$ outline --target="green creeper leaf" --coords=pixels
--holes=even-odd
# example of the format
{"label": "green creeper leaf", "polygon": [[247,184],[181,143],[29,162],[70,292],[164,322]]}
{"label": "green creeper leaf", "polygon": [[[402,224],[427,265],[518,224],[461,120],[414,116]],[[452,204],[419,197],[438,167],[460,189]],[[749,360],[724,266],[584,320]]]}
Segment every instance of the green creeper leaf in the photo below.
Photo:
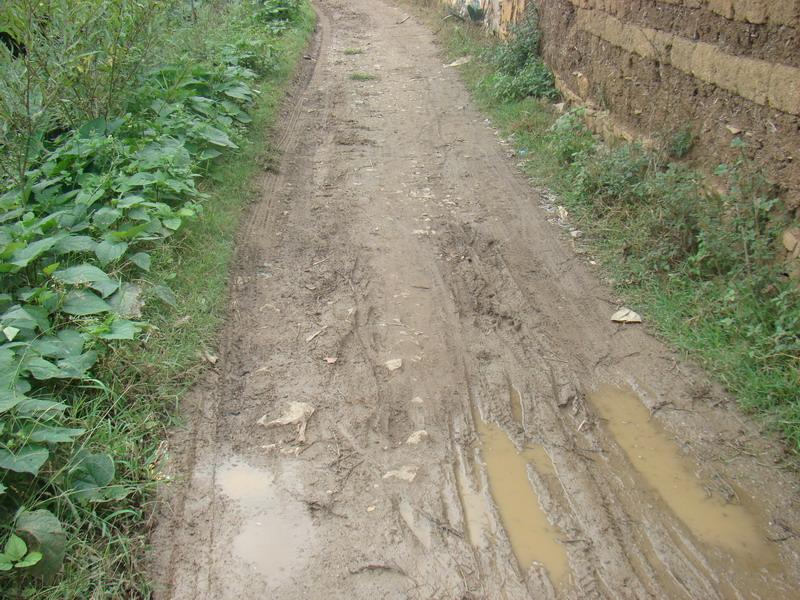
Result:
{"label": "green creeper leaf", "polygon": [[37,564],[42,560],[43,556],[40,552],[35,551],[30,553],[21,561],[15,564],[15,568],[26,568],[31,567]]}
{"label": "green creeper leaf", "polygon": [[3,328],[2,332],[4,336],[5,336],[7,340],[12,341],[16,336],[19,332],[21,330],[12,326],[8,326]]}
{"label": "green creeper leaf", "polygon": [[20,473],[29,473],[34,475],[38,474],[40,468],[47,460],[49,456],[48,450],[40,446],[30,445],[22,448],[15,454],[4,449],[0,449],[0,469],[4,469]]}
{"label": "green creeper leaf", "polygon": [[97,352],[90,351],[77,356],[71,356],[58,362],[58,366],[65,375],[63,377],[81,378],[85,377],[86,373],[96,362],[98,357]]}
{"label": "green creeper leaf", "polygon": [[89,264],[82,264],[57,271],[53,274],[53,278],[62,283],[77,285],[109,280],[109,276],[103,271],[97,267]]}
{"label": "green creeper leaf", "polygon": [[70,483],[76,497],[82,501],[95,500],[103,497],[102,490],[111,483],[115,474],[113,459],[108,454],[95,454],[84,451],[80,451],[76,457],[77,464],[70,470]]}
{"label": "green creeper leaf", "polygon": [[40,357],[33,356],[25,359],[23,366],[35,379],[40,380],[56,379],[68,377],[57,365]]}
{"label": "green creeper leaf", "polygon": [[23,416],[35,417],[42,420],[48,420],[60,415],[66,410],[67,406],[62,403],[47,400],[33,399],[25,399],[17,405],[17,413]]}
{"label": "green creeper leaf", "polygon": [[61,310],[67,314],[77,316],[83,316],[107,312],[112,310],[111,306],[95,294],[87,290],[75,290],[68,294]]}
{"label": "green creeper leaf", "polygon": [[4,494],[7,488],[6,487],[6,486],[0,483],[0,495]]}
{"label": "green creeper leaf", "polygon": [[30,512],[24,512],[17,518],[16,527],[17,533],[26,540],[28,547],[42,554],[42,558],[31,569],[32,574],[50,578],[58,572],[63,562],[66,544],[65,535],[61,525],[57,518],[47,510],[37,510]]}
{"label": "green creeper leaf", "polygon": [[44,426],[40,425],[29,434],[29,438],[32,442],[41,443],[67,443],[72,442],[74,438],[85,433],[85,429],[73,429],[69,428]]}
{"label": "green creeper leaf", "polygon": [[96,282],[90,285],[92,288],[99,292],[104,299],[114,293],[119,287],[119,282],[114,280],[108,279],[108,280]]}
{"label": "green creeper leaf", "polygon": [[70,253],[93,252],[98,244],[90,236],[83,236],[71,235],[60,239],[54,247],[54,251],[59,254]]}
{"label": "green creeper leaf", "polygon": [[10,571],[13,567],[13,563],[4,553],[0,553],[0,571]]}
{"label": "green creeper leaf", "polygon": [[128,248],[128,244],[123,242],[112,242],[104,239],[95,249],[95,254],[102,265],[104,266],[117,260],[124,255]]}
{"label": "green creeper leaf", "polygon": [[176,217],[163,219],[162,224],[167,228],[173,231],[179,229],[182,223],[182,219]]}
{"label": "green creeper leaf", "polygon": [[31,243],[14,253],[11,263],[19,267],[24,267],[54,246],[58,242],[58,238],[54,237],[48,237]]}
{"label": "green creeper leaf", "polygon": [[101,208],[94,213],[92,217],[92,220],[94,224],[102,229],[107,229],[122,216],[122,212],[120,210],[106,206]]}
{"label": "green creeper leaf", "polygon": [[12,533],[5,544],[4,553],[11,561],[16,562],[22,559],[27,552],[27,545],[21,538]]}
{"label": "green creeper leaf", "polygon": [[153,287],[153,291],[157,297],[170,306],[175,307],[177,304],[177,299],[174,293],[168,286],[164,285],[158,285]]}
{"label": "green creeper leaf", "polygon": [[220,147],[239,148],[236,144],[232,142],[226,133],[221,130],[206,124],[197,128],[196,132],[199,137],[212,144]]}
{"label": "green creeper leaf", "polygon": [[115,319],[111,324],[110,331],[100,334],[99,337],[106,340],[130,340],[135,339],[136,335],[140,332],[142,327],[140,323],[124,319]]}
{"label": "green creeper leaf", "polygon": [[130,259],[133,263],[143,270],[149,272],[151,265],[151,258],[149,254],[143,252],[139,252],[131,256]]}

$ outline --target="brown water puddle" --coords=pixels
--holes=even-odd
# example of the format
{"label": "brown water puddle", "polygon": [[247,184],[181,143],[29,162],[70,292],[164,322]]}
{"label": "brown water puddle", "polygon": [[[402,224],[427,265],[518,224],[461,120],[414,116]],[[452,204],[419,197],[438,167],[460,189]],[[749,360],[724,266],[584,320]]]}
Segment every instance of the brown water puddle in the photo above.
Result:
{"label": "brown water puddle", "polygon": [[607,423],[608,428],[633,465],[673,512],[689,529],[700,542],[722,549],[732,557],[736,566],[751,573],[767,567],[771,571],[779,566],[779,559],[773,544],[768,542],[756,516],[743,505],[727,503],[717,494],[709,494],[700,479],[695,476],[692,462],[680,452],[678,445],[651,419],[650,412],[633,391],[604,386],[588,396],[590,401]]}
{"label": "brown water puddle", "polygon": [[302,570],[308,561],[313,534],[312,521],[304,505],[285,493],[277,484],[274,476],[269,470],[256,468],[239,461],[232,460],[218,467],[215,480],[223,493],[235,504],[243,518],[238,532],[233,538],[231,544],[232,553],[241,561],[248,564],[258,573],[264,575],[270,586],[280,585]]}
{"label": "brown water puddle", "polygon": [[476,414],[475,422],[481,443],[481,452],[488,478],[491,495],[497,507],[501,522],[507,534],[515,556],[521,569],[526,572],[533,562],[537,562],[544,566],[555,585],[567,578],[569,568],[566,550],[558,541],[561,532],[550,523],[540,505],[539,499],[528,477],[528,466],[532,464],[538,472],[542,472],[543,461],[548,464],[544,470],[553,469],[544,450],[528,449],[519,452],[510,438],[499,426],[482,421]]}

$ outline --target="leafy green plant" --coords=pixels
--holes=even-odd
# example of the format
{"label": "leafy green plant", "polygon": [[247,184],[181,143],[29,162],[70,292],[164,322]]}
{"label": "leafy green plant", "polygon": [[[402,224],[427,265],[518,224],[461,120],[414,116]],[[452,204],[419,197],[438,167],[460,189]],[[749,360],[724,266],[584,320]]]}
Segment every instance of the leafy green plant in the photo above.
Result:
{"label": "leafy green plant", "polygon": [[[151,270],[175,237],[202,214],[208,198],[197,183],[222,156],[239,151],[258,94],[256,79],[287,69],[279,40],[302,17],[306,28],[309,12],[299,0],[242,0],[204,5],[193,16],[187,3],[177,0],[82,0],[66,3],[31,3],[15,0],[0,7],[25,51],[14,53],[0,44],[0,242],[0,524],[33,551],[20,554],[17,540],[6,554],[13,569],[49,580],[60,570],[69,546],[96,521],[103,532],[142,501],[143,486],[127,484],[132,468],[119,442],[98,436],[116,417],[133,418],[125,392],[111,391],[118,375],[109,369],[115,359],[154,327],[144,320],[143,311],[156,304],[177,305],[177,295]],[[197,36],[195,26],[211,32]]]}
{"label": "leafy green plant", "polygon": [[12,569],[23,569],[32,567],[41,561],[42,557],[42,553],[34,551],[29,553],[26,543],[21,538],[12,533],[7,540],[3,551],[0,555],[0,571],[9,571]]}
{"label": "leafy green plant", "polygon": [[538,14],[534,6],[530,6],[526,12],[525,18],[513,27],[507,40],[494,46],[490,51],[482,53],[495,69],[482,81],[481,86],[497,101],[506,102],[530,97],[554,100],[558,98],[554,77],[551,71],[542,60],[539,53],[540,41],[540,31],[538,25]]}
{"label": "leafy green plant", "polygon": [[350,74],[350,79],[354,81],[370,81],[378,79],[376,75],[362,72],[361,72],[357,72]]}

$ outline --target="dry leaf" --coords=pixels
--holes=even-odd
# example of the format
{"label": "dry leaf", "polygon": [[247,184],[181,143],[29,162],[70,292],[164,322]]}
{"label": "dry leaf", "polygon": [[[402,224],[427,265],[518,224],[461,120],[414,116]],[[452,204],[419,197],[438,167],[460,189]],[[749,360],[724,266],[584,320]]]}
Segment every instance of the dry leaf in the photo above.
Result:
{"label": "dry leaf", "polygon": [[393,478],[404,481],[411,482],[414,480],[417,474],[418,467],[414,465],[404,465],[398,469],[389,471],[383,475],[383,479],[388,479]]}
{"label": "dry leaf", "polygon": [[454,61],[449,64],[445,65],[445,67],[456,67],[461,66],[467,64],[472,61],[472,56],[468,55],[460,58]]}
{"label": "dry leaf", "polygon": [[324,360],[329,364],[334,364],[338,361],[337,357],[325,357]]}

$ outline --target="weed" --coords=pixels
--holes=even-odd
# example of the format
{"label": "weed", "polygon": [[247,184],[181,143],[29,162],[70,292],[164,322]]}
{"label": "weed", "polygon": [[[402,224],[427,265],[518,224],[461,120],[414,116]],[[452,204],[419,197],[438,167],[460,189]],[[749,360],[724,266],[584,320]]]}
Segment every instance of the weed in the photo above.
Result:
{"label": "weed", "polygon": [[375,80],[378,78],[376,75],[363,72],[356,72],[350,74],[350,79],[354,81],[370,81]]}

